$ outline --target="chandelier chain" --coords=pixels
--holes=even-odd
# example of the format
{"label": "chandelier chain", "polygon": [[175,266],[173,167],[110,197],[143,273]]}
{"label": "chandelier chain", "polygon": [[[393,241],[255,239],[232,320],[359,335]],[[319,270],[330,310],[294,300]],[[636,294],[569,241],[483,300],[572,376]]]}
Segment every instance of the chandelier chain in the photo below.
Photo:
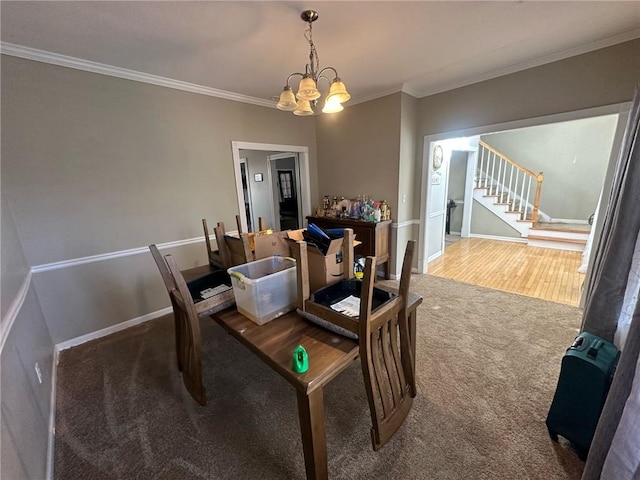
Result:
{"label": "chandelier chain", "polygon": [[315,45],[313,41],[312,34],[312,24],[313,23],[309,22],[309,27],[304,33],[304,35],[309,44],[310,48],[309,62],[308,66],[310,70],[311,77],[316,81],[319,70],[319,59]]}

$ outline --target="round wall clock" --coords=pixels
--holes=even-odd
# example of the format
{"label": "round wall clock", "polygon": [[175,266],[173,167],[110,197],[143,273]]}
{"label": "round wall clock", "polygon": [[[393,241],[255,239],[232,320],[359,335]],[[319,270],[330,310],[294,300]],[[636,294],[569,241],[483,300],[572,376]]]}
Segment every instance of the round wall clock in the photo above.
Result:
{"label": "round wall clock", "polygon": [[433,170],[437,170],[441,167],[443,159],[443,151],[441,146],[440,145],[436,145],[434,149],[433,156]]}

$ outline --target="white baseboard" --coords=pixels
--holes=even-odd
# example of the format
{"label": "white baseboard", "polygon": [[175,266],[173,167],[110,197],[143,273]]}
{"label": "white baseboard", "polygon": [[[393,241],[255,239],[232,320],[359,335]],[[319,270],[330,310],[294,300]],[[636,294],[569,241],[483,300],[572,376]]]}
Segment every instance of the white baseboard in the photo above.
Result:
{"label": "white baseboard", "polygon": [[117,332],[162,316],[172,313],[172,307],[168,307],[163,309],[135,318],[84,335],[56,344],[55,348],[59,351],[73,347],[104,336]]}
{"label": "white baseboard", "polygon": [[48,432],[47,453],[46,476],[46,480],[53,480],[54,461],[55,443],[55,428],[56,406],[57,376],[57,367],[59,356],[59,349],[55,346],[53,353],[51,373],[50,411]]}
{"label": "white baseboard", "polygon": [[57,370],[60,352],[64,350],[87,342],[134,326],[163,316],[172,313],[172,308],[168,307],[106,328],[59,343],[54,346],[53,359],[51,375],[51,386],[50,409],[47,450],[46,480],[52,480],[53,476],[55,445],[55,427],[56,405],[57,379]]}
{"label": "white baseboard", "polygon": [[553,218],[549,218],[546,223],[556,223],[575,224],[588,225],[588,221],[587,220],[577,219],[571,219]]}
{"label": "white baseboard", "polygon": [[[390,279],[399,281],[401,275],[397,274],[390,274]],[[411,272],[417,274],[419,273],[419,271],[416,267],[412,267],[412,268]]]}

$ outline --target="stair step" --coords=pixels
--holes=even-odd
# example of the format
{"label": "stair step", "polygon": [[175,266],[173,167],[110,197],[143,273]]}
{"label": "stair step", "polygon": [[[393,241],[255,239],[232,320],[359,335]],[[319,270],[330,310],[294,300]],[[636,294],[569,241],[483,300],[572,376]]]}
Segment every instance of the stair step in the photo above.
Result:
{"label": "stair step", "polygon": [[562,233],[577,234],[582,234],[589,235],[589,231],[584,231],[568,229],[559,228],[555,228],[551,229],[546,227],[540,228],[542,227],[534,227],[530,230],[535,231],[550,231]]}
{"label": "stair step", "polygon": [[581,245],[586,245],[587,240],[580,239],[564,238],[547,236],[535,235],[528,235],[528,239],[532,240],[547,241],[563,243],[569,243]]}

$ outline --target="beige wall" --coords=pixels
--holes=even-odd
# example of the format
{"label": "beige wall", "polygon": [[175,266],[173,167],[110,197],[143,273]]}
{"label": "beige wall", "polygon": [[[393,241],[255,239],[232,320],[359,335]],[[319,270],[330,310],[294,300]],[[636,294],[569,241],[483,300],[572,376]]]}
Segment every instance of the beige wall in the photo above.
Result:
{"label": "beige wall", "polygon": [[[417,173],[419,179],[422,175],[422,148],[424,136],[544,116],[631,101],[636,83],[640,80],[640,39],[635,40],[552,63],[419,99],[419,111]],[[419,217],[419,202],[415,202],[413,214],[415,219]]]}
{"label": "beige wall", "polygon": [[[8,479],[45,478],[52,381],[53,344],[34,288],[26,283],[27,289],[21,308],[13,319],[8,317],[9,306],[22,298],[19,293],[28,276],[28,269],[10,210],[2,194],[2,224],[0,241],[2,248],[1,266],[2,314],[3,329],[8,328],[10,320],[14,320],[1,352],[0,369],[1,412],[0,477]],[[42,374],[42,385],[38,382],[35,370],[36,361]]]}
{"label": "beige wall", "polygon": [[368,102],[351,106],[338,114],[327,114],[318,116],[316,120],[318,165],[318,182],[319,196],[311,198],[312,208],[319,206],[324,195],[353,198],[360,194],[372,195],[376,200],[386,200],[392,211],[392,218],[396,221],[398,213],[398,180],[399,174],[401,97],[399,93]]}
{"label": "beige wall", "polygon": [[[419,218],[423,136],[630,101],[640,74],[640,39],[546,65],[417,100],[400,93],[346,108],[341,114],[302,119],[274,110],[15,58],[2,56],[2,307],[3,317],[29,266],[69,260],[202,236],[200,218],[233,224],[237,209],[230,141],[309,146],[312,205],[318,205],[323,194],[353,196],[365,193],[390,202],[394,221]],[[34,274],[34,281],[2,352],[2,476],[43,478],[52,344],[109,327],[170,305],[150,255],[136,252],[131,255]],[[175,254],[183,268],[206,262],[203,244],[192,244],[165,250]],[[394,246],[418,237],[418,225],[394,233]],[[398,204],[403,191],[410,192],[410,176],[414,175],[413,209]],[[32,364],[41,361],[44,385],[35,384]],[[415,158],[415,172],[407,159]]]}
{"label": "beige wall", "polygon": [[29,266],[26,261],[13,219],[13,217],[5,200],[4,192],[2,192],[1,213],[2,224],[0,229],[1,237],[0,242],[1,254],[0,269],[1,287],[0,291],[1,297],[1,317],[3,322],[10,306],[21,287],[29,270]]}
{"label": "beige wall", "polygon": [[[201,217],[234,225],[238,210],[230,142],[234,141],[309,146],[311,194],[317,196],[314,122],[275,110],[11,57],[2,56],[2,190],[13,215],[28,265],[33,266],[144,247],[152,243],[164,243],[202,237]],[[147,252],[136,255],[39,273],[34,278],[53,340],[55,344],[145,314],[170,303]],[[184,261],[190,264],[205,263],[204,243],[197,248],[186,247]],[[160,297],[149,298],[149,283],[157,286],[151,290]]]}

